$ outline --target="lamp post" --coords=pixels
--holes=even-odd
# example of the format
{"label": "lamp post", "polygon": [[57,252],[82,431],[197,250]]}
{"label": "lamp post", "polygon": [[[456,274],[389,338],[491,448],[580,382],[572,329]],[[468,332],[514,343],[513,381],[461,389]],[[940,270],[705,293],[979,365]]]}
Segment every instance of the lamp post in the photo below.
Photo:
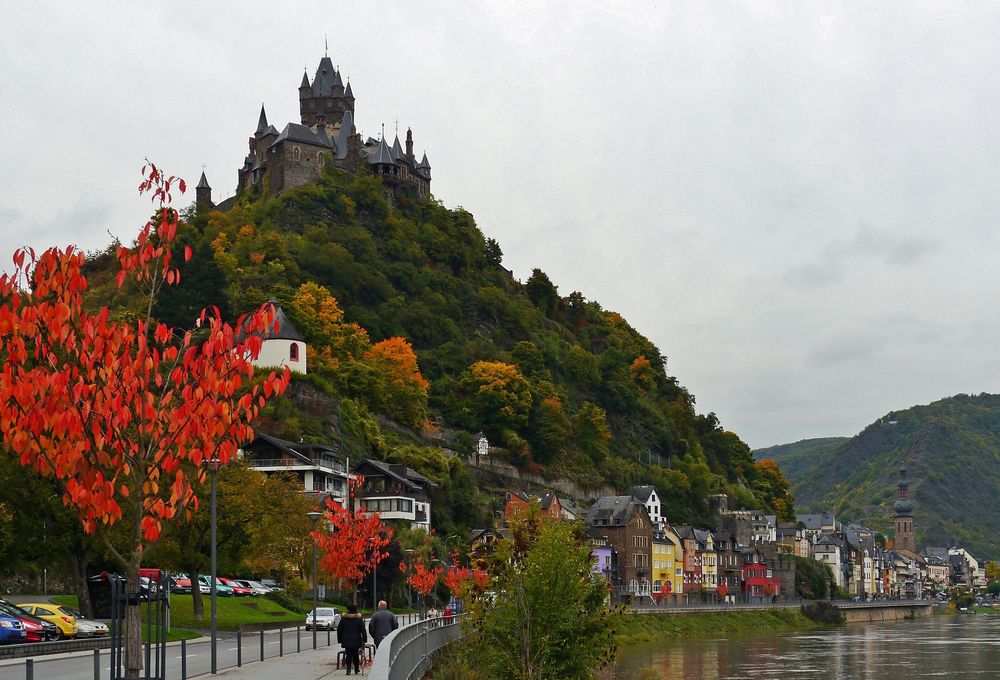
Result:
{"label": "lamp post", "polygon": [[[409,578],[407,578],[408,588],[408,608],[412,610],[412,584]],[[415,550],[413,549],[405,549],[405,552],[411,556],[409,558],[411,567],[412,569],[413,557]]]}
{"label": "lamp post", "polygon": [[212,458],[205,461],[211,477],[210,520],[210,565],[211,569],[210,588],[211,612],[210,620],[211,640],[210,655],[211,659],[210,666],[211,674],[217,674],[217,588],[216,584],[217,576],[217,525],[216,510],[217,506],[216,495],[216,475],[221,465],[220,458]]}
{"label": "lamp post", "polygon": [[[313,642],[313,649],[317,649],[317,628],[316,624],[317,620],[318,595],[317,576],[317,556],[316,539],[314,535],[312,538],[312,580],[313,602],[313,620],[312,624]],[[319,519],[323,517],[323,512],[313,511],[306,513],[312,523],[313,531],[315,534]]]}
{"label": "lamp post", "polygon": [[[373,613],[378,610],[377,587],[377,561],[373,560]],[[377,549],[376,539],[372,538],[372,543],[373,557],[377,553],[378,547]]]}

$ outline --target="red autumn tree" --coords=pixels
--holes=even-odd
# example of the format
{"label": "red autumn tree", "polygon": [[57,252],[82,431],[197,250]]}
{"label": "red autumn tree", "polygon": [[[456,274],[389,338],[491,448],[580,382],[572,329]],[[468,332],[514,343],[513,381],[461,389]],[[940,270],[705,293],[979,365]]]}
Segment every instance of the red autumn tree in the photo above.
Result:
{"label": "red autumn tree", "polygon": [[[355,603],[357,594],[357,587],[362,581],[388,554],[386,548],[392,540],[393,530],[381,521],[379,513],[367,513],[361,509],[354,510],[348,509],[328,499],[326,503],[325,524],[312,533],[313,538],[322,554],[317,567],[341,582],[341,586],[346,583],[352,587]],[[350,479],[349,486],[353,489],[364,483],[361,477]]]}
{"label": "red autumn tree", "polygon": [[481,569],[451,566],[446,572],[443,578],[444,584],[455,597],[460,598],[464,597],[470,592],[483,593],[489,586],[489,576],[487,572]]}
{"label": "red autumn tree", "polygon": [[407,580],[422,598],[426,598],[435,588],[444,570],[442,566],[429,567],[422,557],[417,557],[411,564],[401,563],[401,570],[407,574]]}
{"label": "red autumn tree", "polygon": [[[145,302],[137,320],[114,320],[106,307],[93,314],[85,309],[84,253],[74,247],[50,249],[39,255],[29,248],[14,252],[14,273],[0,277],[0,435],[4,448],[37,473],[57,479],[64,490],[63,503],[79,512],[86,533],[96,532],[125,571],[129,592],[138,592],[139,572],[145,550],[158,539],[164,524],[188,518],[197,504],[193,488],[204,479],[203,461],[214,458],[227,463],[235,454],[239,444],[252,438],[250,425],[267,398],[286,389],[290,374],[270,374],[258,384],[249,386],[263,333],[274,321],[274,309],[268,305],[240,320],[237,329],[222,322],[217,311],[201,314],[197,331],[176,331],[153,320],[151,310],[161,287],[179,282],[180,271],[172,266],[172,248],[178,225],[177,212],[169,207],[173,186],[184,192],[183,181],[166,176],[153,165],[145,166],[140,190],[157,202],[155,216],[140,231],[132,248],[118,247],[119,287],[129,280],[140,288]],[[138,679],[141,667],[138,604],[126,607],[126,677]],[[112,541],[108,527],[121,522],[124,540]]]}

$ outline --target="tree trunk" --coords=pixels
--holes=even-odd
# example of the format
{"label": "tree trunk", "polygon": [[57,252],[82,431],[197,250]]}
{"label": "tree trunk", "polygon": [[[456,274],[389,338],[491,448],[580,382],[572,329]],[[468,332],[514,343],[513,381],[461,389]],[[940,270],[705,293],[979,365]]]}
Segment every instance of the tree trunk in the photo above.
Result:
{"label": "tree trunk", "polygon": [[125,679],[130,680],[139,680],[142,668],[141,617],[138,597],[139,591],[139,579],[138,566],[128,569],[126,590],[128,597],[125,612],[125,652],[124,656],[125,664]]}
{"label": "tree trunk", "polygon": [[189,566],[188,573],[191,583],[191,588],[193,615],[194,621],[204,621],[204,602],[200,587],[200,582],[198,579],[199,574],[197,568]]}
{"label": "tree trunk", "polygon": [[84,550],[70,550],[66,561],[74,592],[77,596],[79,608],[86,618],[96,618],[96,614],[90,597],[87,578],[87,571],[89,564],[89,557]]}

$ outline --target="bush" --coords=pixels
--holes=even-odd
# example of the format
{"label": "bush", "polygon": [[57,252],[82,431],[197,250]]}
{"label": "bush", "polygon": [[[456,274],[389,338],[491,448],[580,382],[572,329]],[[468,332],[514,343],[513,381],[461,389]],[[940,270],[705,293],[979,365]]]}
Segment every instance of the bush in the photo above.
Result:
{"label": "bush", "polygon": [[307,614],[309,610],[302,607],[301,600],[290,596],[287,592],[279,591],[273,591],[266,594],[266,598],[276,603],[289,610],[301,614]]}
{"label": "bush", "polygon": [[845,622],[845,618],[842,612],[835,606],[828,602],[820,601],[811,604],[802,606],[801,610],[804,615],[813,621],[823,624],[839,624]]}

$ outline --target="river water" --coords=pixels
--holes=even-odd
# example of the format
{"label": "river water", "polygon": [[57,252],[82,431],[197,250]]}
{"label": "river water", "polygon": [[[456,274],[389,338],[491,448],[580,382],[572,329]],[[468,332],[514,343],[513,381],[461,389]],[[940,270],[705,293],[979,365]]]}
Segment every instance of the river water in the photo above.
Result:
{"label": "river water", "polygon": [[621,651],[614,678],[618,680],[637,680],[643,667],[654,667],[662,680],[908,680],[922,678],[987,678],[1000,680],[1000,616],[961,614],[954,616],[939,615],[910,621],[873,624],[852,624],[803,632],[770,633],[721,638],[705,638],[643,644],[626,647]]}

